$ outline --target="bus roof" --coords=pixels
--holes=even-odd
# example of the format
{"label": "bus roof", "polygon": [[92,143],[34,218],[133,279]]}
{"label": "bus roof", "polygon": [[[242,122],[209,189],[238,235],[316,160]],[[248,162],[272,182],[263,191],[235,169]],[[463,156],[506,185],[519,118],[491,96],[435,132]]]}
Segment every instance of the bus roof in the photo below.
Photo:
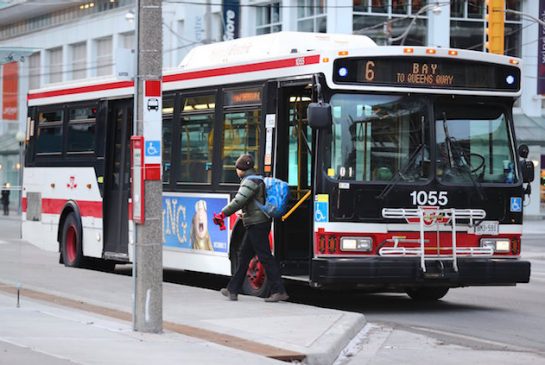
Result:
{"label": "bus roof", "polygon": [[346,34],[333,34],[298,32],[282,32],[274,33],[237,39],[194,47],[177,67],[184,69],[202,68],[242,62],[250,62],[270,58],[276,58],[314,51],[320,52],[330,50],[345,50],[359,48],[377,47],[376,43],[367,36]]}
{"label": "bus roof", "polygon": [[[442,88],[419,88],[408,86],[376,85],[351,85],[335,83],[333,79],[333,65],[335,60],[352,57],[407,57],[408,62],[416,57],[473,61],[513,66],[521,69],[520,59],[512,57],[468,50],[426,47],[378,46],[369,38],[361,35],[290,32],[281,32],[265,35],[243,38],[195,47],[177,67],[163,71],[163,90],[168,91],[233,84],[322,73],[326,76],[326,82],[330,87],[341,90],[377,91],[477,95],[519,96],[522,89],[490,92],[486,91]],[[132,80],[111,79],[88,79],[49,85],[44,89],[28,91],[28,106],[104,98],[132,96],[134,89]]]}

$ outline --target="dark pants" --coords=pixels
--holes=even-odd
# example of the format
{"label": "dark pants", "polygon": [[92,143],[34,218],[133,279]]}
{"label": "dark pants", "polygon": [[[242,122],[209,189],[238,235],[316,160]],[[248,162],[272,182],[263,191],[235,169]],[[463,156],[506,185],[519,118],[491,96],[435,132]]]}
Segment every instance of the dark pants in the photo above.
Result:
{"label": "dark pants", "polygon": [[226,288],[231,292],[238,294],[241,290],[251,259],[256,255],[263,266],[270,284],[272,293],[283,293],[285,290],[280,273],[279,267],[270,249],[268,236],[270,231],[271,222],[267,222],[246,227],[246,233],[243,240],[241,249],[239,253],[237,269]]}
{"label": "dark pants", "polygon": [[9,215],[9,204],[3,204],[3,209],[4,215]]}

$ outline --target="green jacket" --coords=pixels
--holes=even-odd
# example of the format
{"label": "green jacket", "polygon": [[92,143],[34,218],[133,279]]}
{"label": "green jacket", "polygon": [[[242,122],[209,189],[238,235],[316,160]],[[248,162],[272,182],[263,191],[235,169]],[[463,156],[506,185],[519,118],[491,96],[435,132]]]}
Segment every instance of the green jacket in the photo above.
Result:
{"label": "green jacket", "polygon": [[255,200],[258,199],[263,205],[264,201],[264,185],[257,179],[247,179],[246,176],[254,175],[257,173],[251,169],[246,171],[242,179],[239,189],[234,197],[229,204],[222,209],[222,211],[227,217],[242,209],[242,218],[244,226],[248,226],[266,222],[270,220],[270,218],[266,216],[256,203]]}

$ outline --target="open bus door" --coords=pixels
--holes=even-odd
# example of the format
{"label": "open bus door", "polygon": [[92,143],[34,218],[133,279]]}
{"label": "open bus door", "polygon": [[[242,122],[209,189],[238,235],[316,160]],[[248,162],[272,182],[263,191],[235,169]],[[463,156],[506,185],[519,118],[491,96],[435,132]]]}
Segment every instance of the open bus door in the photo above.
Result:
{"label": "open bus door", "polygon": [[[276,176],[288,182],[290,190],[290,200],[288,206],[288,213],[283,218],[276,219],[274,228],[275,236],[275,253],[281,264],[283,275],[307,277],[309,270],[309,262],[311,255],[312,229],[312,210],[313,202],[311,190],[312,154],[312,129],[308,126],[307,117],[307,107],[311,100],[312,91],[307,80],[290,81],[285,83],[275,84],[276,88],[278,109],[276,113],[277,117],[276,154],[275,159],[276,169]],[[290,213],[290,209],[300,202],[299,206]]]}
{"label": "open bus door", "polygon": [[130,191],[130,170],[129,141],[132,134],[133,112],[133,104],[131,100],[123,100],[110,102],[107,127],[105,163],[106,167],[103,211],[104,247],[104,258],[122,261],[128,261],[128,202]]}

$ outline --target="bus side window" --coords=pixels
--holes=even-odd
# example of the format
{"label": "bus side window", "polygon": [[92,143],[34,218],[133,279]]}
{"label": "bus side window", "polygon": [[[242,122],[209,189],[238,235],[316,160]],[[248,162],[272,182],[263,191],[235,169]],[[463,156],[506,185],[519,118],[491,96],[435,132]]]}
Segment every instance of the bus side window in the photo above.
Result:
{"label": "bus side window", "polygon": [[237,158],[242,154],[251,154],[255,160],[255,169],[259,172],[259,128],[261,117],[261,87],[251,86],[251,87],[228,89],[224,91],[223,96],[224,114],[223,112],[222,159],[222,168],[221,183],[239,183],[240,180],[236,173],[234,165]]}
{"label": "bus side window", "polygon": [[171,96],[164,96],[162,103],[162,118],[163,150],[163,154],[162,158],[163,162],[163,182],[166,183],[170,182],[171,165],[172,145],[173,118],[174,106],[174,96],[170,95]]}
{"label": "bus side window", "polygon": [[180,123],[180,145],[179,172],[177,181],[183,183],[205,183],[210,184],[212,180],[213,138],[213,132],[215,117],[215,94],[208,95],[190,96],[183,99]]}
{"label": "bus side window", "polygon": [[95,152],[96,146],[96,116],[97,106],[95,102],[92,106],[84,107],[70,108],[68,127],[67,130],[68,135],[67,142],[67,153],[77,154],[82,153],[91,154]]}
{"label": "bus side window", "polygon": [[259,160],[258,156],[259,148],[259,133],[260,109],[253,110],[225,113],[224,118],[222,161],[223,165],[221,182],[230,183],[238,183],[240,180],[236,174],[234,165],[237,158],[242,154],[248,153],[253,156],[256,162],[255,169],[259,170]]}
{"label": "bus side window", "polygon": [[62,150],[63,121],[64,117],[64,110],[60,107],[56,109],[44,111],[39,111],[38,116],[37,136],[36,147],[36,154],[61,154]]}

